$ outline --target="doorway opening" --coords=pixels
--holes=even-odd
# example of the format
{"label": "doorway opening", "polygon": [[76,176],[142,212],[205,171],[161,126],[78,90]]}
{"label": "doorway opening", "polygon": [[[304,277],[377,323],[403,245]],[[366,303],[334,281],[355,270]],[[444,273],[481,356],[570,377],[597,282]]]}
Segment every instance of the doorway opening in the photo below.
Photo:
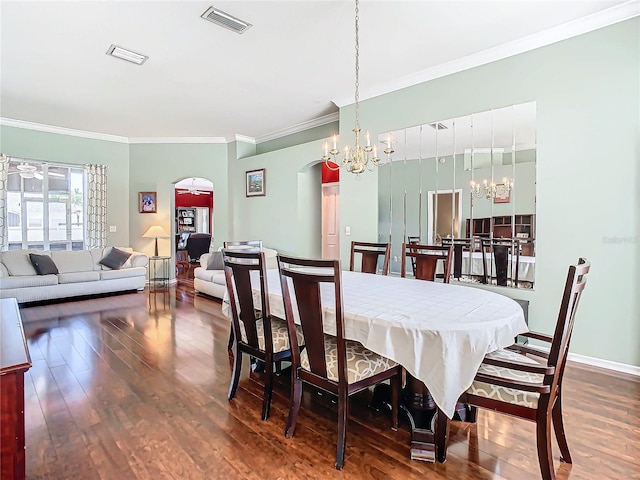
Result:
{"label": "doorway opening", "polygon": [[174,224],[176,263],[176,277],[179,282],[184,281],[193,282],[193,271],[199,264],[200,257],[210,251],[213,238],[213,222],[214,200],[213,183],[209,180],[199,177],[189,177],[175,183],[174,199],[175,209]]}
{"label": "doorway opening", "polygon": [[430,244],[440,244],[442,238],[459,238],[461,230],[462,204],[462,189],[454,190],[428,191],[428,240]]}

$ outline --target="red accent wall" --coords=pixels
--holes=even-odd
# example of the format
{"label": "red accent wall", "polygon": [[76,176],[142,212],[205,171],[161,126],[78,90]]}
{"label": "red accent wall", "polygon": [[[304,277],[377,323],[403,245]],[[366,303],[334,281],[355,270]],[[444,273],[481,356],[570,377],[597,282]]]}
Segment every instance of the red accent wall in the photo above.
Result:
{"label": "red accent wall", "polygon": [[[324,161],[322,164],[322,183],[332,183],[339,182],[339,170],[332,170],[328,168]],[[338,165],[332,162],[329,163],[332,163],[332,167],[338,168]]]}
{"label": "red accent wall", "polygon": [[175,189],[175,207],[208,207],[213,210],[213,192],[208,192],[205,194],[196,195],[189,193],[185,193],[179,194],[180,191],[187,192],[187,190]]}

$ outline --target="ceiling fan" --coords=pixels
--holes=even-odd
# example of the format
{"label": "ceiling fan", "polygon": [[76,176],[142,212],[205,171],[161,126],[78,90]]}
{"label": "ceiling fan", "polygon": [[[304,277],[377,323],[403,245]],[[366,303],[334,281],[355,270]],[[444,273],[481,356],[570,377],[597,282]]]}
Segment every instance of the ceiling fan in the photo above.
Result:
{"label": "ceiling fan", "polygon": [[201,190],[196,187],[195,184],[195,179],[192,180],[192,185],[187,187],[179,187],[184,189],[182,189],[177,191],[178,194],[190,194],[194,195],[209,194],[209,192],[205,190]]}
{"label": "ceiling fan", "polygon": [[[30,179],[35,178],[39,180],[43,179],[42,171],[38,171],[38,167],[23,162],[16,166],[17,171],[9,172],[8,175],[15,174],[19,174],[22,178],[26,179]],[[64,175],[59,173],[52,172],[48,172],[48,175],[53,176],[64,177]]]}

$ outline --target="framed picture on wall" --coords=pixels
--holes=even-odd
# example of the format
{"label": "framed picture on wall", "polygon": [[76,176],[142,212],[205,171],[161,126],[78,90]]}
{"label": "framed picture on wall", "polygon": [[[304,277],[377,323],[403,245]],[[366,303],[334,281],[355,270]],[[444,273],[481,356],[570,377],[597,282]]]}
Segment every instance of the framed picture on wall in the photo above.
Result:
{"label": "framed picture on wall", "polygon": [[157,192],[139,192],[139,213],[157,213]]}
{"label": "framed picture on wall", "polygon": [[494,203],[510,203],[510,190],[506,188],[506,184],[498,184],[494,186],[496,187],[494,199]]}
{"label": "framed picture on wall", "polygon": [[261,196],[266,196],[266,174],[265,169],[259,169],[257,170],[246,171],[246,197]]}

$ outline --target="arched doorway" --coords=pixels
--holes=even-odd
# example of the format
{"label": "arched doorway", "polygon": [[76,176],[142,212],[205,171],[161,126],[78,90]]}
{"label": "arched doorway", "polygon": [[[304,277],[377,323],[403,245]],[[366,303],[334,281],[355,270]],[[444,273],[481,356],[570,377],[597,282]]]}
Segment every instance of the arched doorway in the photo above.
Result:
{"label": "arched doorway", "polygon": [[[194,268],[198,265],[199,257],[211,248],[213,233],[214,196],[213,184],[210,180],[200,177],[186,177],[174,183],[174,220],[172,228],[173,232],[173,250],[176,254],[176,271],[178,279],[192,280]],[[190,237],[194,240],[198,238],[198,244],[203,246],[196,251],[193,247],[196,242],[189,242]],[[204,246],[201,238],[209,235],[209,241]]]}

